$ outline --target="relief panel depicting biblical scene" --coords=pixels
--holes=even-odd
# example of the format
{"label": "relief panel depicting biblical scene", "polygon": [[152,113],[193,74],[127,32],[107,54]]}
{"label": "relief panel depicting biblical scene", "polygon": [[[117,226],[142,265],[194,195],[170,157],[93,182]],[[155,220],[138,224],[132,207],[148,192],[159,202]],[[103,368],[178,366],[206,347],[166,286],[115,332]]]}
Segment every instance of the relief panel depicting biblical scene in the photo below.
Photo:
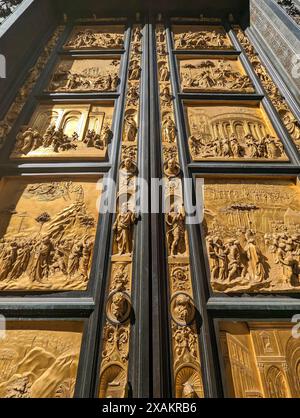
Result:
{"label": "relief panel depicting biblical scene", "polygon": [[92,261],[95,235],[98,217],[96,203],[100,193],[101,182],[97,184],[100,178],[66,177],[55,181],[45,177],[25,179],[26,178],[5,178],[1,179],[0,198],[1,223],[0,228],[0,290],[31,291],[86,290]]}
{"label": "relief panel depicting biblical scene", "polygon": [[72,321],[8,321],[4,339],[0,339],[0,398],[72,398],[74,394],[82,336],[83,323]]}
{"label": "relief panel depicting biblical scene", "polygon": [[61,158],[84,159],[105,159],[107,155],[108,144],[112,141],[113,134],[111,130],[113,114],[113,102],[109,103],[90,104],[42,104],[38,106],[28,125],[22,127],[17,135],[15,147],[10,157],[12,159],[27,159],[42,158],[57,159]]}
{"label": "relief panel depicting biblical scene", "polygon": [[226,179],[204,179],[204,216],[203,227],[206,240],[206,250],[209,261],[211,286],[214,291],[221,292],[297,292],[300,288],[300,191],[298,183],[292,180],[278,179],[254,179],[231,178]]}
{"label": "relief panel depicting biblical scene", "polygon": [[75,50],[80,49],[88,50],[111,49],[123,49],[124,45],[124,26],[99,26],[93,25],[91,26],[75,26],[67,42],[65,43],[64,48],[66,50]]}
{"label": "relief panel depicting biblical scene", "polygon": [[229,160],[268,161],[288,161],[283,145],[276,133],[262,106],[258,104],[247,103],[243,102],[239,103],[211,103],[207,102],[202,105],[195,103],[185,102],[185,114],[188,133],[188,143],[191,156],[194,161],[209,160],[220,160],[224,161]]}
{"label": "relief panel depicting biblical scene", "polygon": [[175,50],[204,50],[208,49],[217,50],[232,50],[234,49],[230,40],[226,32],[223,27],[219,26],[192,25],[188,26],[182,25],[173,25],[172,28]]}
{"label": "relief panel depicting biblical scene", "polygon": [[227,58],[214,56],[198,57],[186,57],[182,56],[178,58],[178,63],[181,82],[181,90],[184,92],[207,92],[246,93],[254,93],[255,91],[251,81],[237,57]]}
{"label": "relief panel depicting biblical scene", "polygon": [[292,335],[293,324],[289,323],[239,322],[219,322],[221,350],[224,366],[224,376],[226,383],[227,397],[236,398],[300,398],[300,340]]}
{"label": "relief panel depicting biblical scene", "polygon": [[82,58],[71,58],[63,57],[56,67],[51,78],[48,88],[48,92],[65,92],[69,93],[76,92],[114,92],[118,90],[118,86],[120,81],[119,77],[120,63],[120,57]]}

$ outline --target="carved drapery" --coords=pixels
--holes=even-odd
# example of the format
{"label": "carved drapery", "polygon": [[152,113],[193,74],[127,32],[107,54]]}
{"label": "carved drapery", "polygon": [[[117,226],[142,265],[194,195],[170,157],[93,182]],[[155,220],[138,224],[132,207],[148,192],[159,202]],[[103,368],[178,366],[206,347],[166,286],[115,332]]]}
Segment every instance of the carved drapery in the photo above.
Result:
{"label": "carved drapery", "polygon": [[172,363],[174,380],[173,384],[175,397],[192,398],[204,397],[201,369],[199,346],[199,336],[197,332],[195,318],[195,310],[191,277],[189,247],[185,221],[185,215],[182,184],[177,139],[177,130],[175,118],[170,71],[169,57],[165,27],[159,23],[156,27],[156,40],[159,86],[162,148],[162,159],[164,171],[164,193],[163,198],[166,210],[165,221],[168,261],[168,277],[170,297],[169,306],[171,317],[170,326],[171,330],[173,365]]}
{"label": "carved drapery", "polygon": [[141,84],[142,47],[143,35],[141,25],[134,25],[132,31],[127,90],[124,118],[121,151],[121,161],[119,169],[119,179],[117,195],[117,212],[113,228],[113,243],[111,261],[111,270],[108,293],[106,301],[106,317],[102,339],[102,347],[100,371],[99,397],[104,398],[115,397],[119,398],[128,397],[128,368],[130,333],[132,274],[132,268],[134,248],[134,239],[133,235],[134,225],[137,221],[135,204],[136,196],[136,181],[138,173],[137,162]]}

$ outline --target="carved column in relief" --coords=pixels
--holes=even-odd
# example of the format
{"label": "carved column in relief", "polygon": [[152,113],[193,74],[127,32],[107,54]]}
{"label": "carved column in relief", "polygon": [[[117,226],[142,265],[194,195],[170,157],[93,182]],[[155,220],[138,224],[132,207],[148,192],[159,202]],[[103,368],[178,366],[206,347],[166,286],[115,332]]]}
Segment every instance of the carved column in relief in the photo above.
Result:
{"label": "carved column in relief", "polygon": [[247,56],[251,63],[256,74],[278,113],[284,126],[285,126],[297,148],[300,152],[300,122],[292,112],[288,104],[269,74],[265,66],[263,65],[259,56],[250,42],[248,38],[239,26],[233,26],[233,29],[236,34],[239,41],[244,49]]}
{"label": "carved column in relief", "polygon": [[52,36],[49,41],[44,48],[43,52],[37,60],[35,64],[28,72],[26,80],[23,85],[19,90],[14,100],[6,114],[2,120],[0,120],[0,148],[2,147],[8,135],[17,119],[25,104],[45,66],[61,35],[64,30],[65,26],[59,26],[54,32]]}
{"label": "carved column in relief", "polygon": [[165,221],[167,237],[170,298],[171,324],[174,380],[173,385],[176,397],[191,398],[203,397],[203,386],[201,372],[199,345],[199,337],[196,330],[195,313],[190,267],[189,249],[185,221],[185,216],[179,159],[177,144],[177,131],[174,110],[168,53],[165,28],[161,25],[156,26],[156,37],[160,101],[162,148],[164,172],[164,183]]}
{"label": "carved column in relief", "polygon": [[117,213],[113,228],[113,247],[111,260],[112,264],[108,295],[106,302],[106,321],[103,332],[102,355],[100,370],[100,376],[99,397],[104,398],[116,397],[122,398],[127,396],[128,386],[127,382],[130,329],[131,301],[132,275],[132,263],[134,248],[133,231],[137,218],[135,211],[135,188],[138,171],[137,165],[138,129],[141,81],[142,47],[142,28],[136,24],[133,29],[127,87],[127,91],[123,131],[117,200]]}

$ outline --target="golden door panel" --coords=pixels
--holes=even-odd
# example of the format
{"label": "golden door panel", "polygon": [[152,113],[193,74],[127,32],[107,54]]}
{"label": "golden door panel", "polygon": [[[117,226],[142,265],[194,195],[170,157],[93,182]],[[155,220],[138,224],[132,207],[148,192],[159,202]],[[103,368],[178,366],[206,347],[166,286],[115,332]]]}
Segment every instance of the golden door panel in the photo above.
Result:
{"label": "golden door panel", "polygon": [[108,145],[112,140],[113,134],[111,130],[113,117],[114,103],[110,102],[100,103],[94,104],[57,104],[53,105],[49,104],[42,104],[38,106],[28,125],[22,127],[17,136],[15,147],[10,157],[12,159],[69,159],[89,160],[94,159],[98,160],[106,158]]}
{"label": "golden door panel", "polygon": [[66,177],[56,180],[43,177],[35,178],[2,178],[1,183],[0,194],[1,198],[0,208],[1,214],[0,239],[0,290],[31,291],[85,290],[87,286],[93,253],[93,248],[98,215],[96,205],[97,199],[100,194],[101,182],[97,184],[99,177]]}
{"label": "golden door panel", "polygon": [[262,105],[254,103],[234,102],[206,102],[202,103],[185,102],[185,115],[188,133],[188,143],[191,156],[194,161],[211,160],[218,160],[223,161],[230,160],[239,161],[243,160],[252,161],[264,161],[268,162],[280,160],[283,161],[289,161],[284,148],[264,110]]}
{"label": "golden door panel", "polygon": [[70,36],[64,46],[64,50],[88,50],[111,49],[123,49],[124,45],[124,26],[97,26],[94,25],[90,26],[76,26],[74,27]]}
{"label": "golden door panel", "polygon": [[221,322],[220,327],[221,354],[223,359],[226,382],[226,386],[229,397],[254,398],[283,398],[300,397],[300,340],[293,337],[292,332],[293,324],[289,323]]}
{"label": "golden door panel", "polygon": [[114,57],[88,58],[71,58],[65,57],[60,60],[55,69],[48,87],[48,92],[65,92],[69,93],[76,92],[113,92],[118,90],[120,65],[120,56]]}
{"label": "golden door panel", "polygon": [[206,248],[210,269],[210,279],[213,290],[219,292],[275,292],[298,291],[300,287],[300,190],[297,181],[280,179],[243,178],[222,179],[216,178],[210,179],[206,178],[204,188],[204,217],[203,226],[206,239]]}
{"label": "golden door panel", "polygon": [[210,92],[243,93],[254,93],[255,91],[252,83],[249,77],[246,73],[241,63],[237,57],[207,56],[201,56],[197,57],[191,56],[180,56],[177,58],[181,81],[181,90],[184,92]]}
{"label": "golden door panel", "polygon": [[82,322],[72,321],[8,321],[4,339],[0,339],[0,398],[72,398],[74,394],[81,343],[83,326]]}
{"label": "golden door panel", "polygon": [[226,32],[222,26],[188,25],[190,26],[180,25],[173,25],[172,29],[175,49],[180,50],[204,50],[208,49],[217,50],[232,50],[234,49],[230,40]]}

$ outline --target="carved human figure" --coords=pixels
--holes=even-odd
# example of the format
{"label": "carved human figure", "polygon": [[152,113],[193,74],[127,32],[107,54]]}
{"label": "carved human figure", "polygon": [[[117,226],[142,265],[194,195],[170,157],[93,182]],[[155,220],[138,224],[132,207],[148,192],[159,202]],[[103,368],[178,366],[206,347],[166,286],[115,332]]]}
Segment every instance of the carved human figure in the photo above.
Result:
{"label": "carved human figure", "polygon": [[126,317],[128,313],[128,301],[125,296],[124,293],[120,292],[116,292],[111,296],[110,311],[111,317],[117,321],[118,322],[123,322],[127,319]]}
{"label": "carved human figure", "polygon": [[137,60],[133,60],[135,61],[132,61],[131,66],[129,72],[129,80],[134,80],[136,81],[140,79],[141,69],[141,68],[138,61]]}
{"label": "carved human figure", "polygon": [[180,172],[180,166],[176,158],[169,158],[164,164],[164,171],[165,175],[169,178],[178,176]]}
{"label": "carved human figure", "polygon": [[169,79],[169,75],[170,75],[168,67],[166,63],[167,62],[163,62],[159,69],[159,75],[160,81],[168,81]]}
{"label": "carved human figure", "polygon": [[115,240],[117,245],[118,251],[118,255],[123,255],[130,254],[132,250],[132,228],[136,220],[136,216],[129,208],[127,203],[123,203],[120,211],[118,215],[114,224],[113,229],[115,233]]}
{"label": "carved human figure", "polygon": [[169,252],[171,256],[176,256],[176,255],[185,253],[186,249],[185,234],[185,216],[183,208],[180,209],[178,206],[174,205],[172,210],[166,216],[166,222],[168,226],[167,236],[169,247]]}
{"label": "carved human figure", "polygon": [[283,121],[288,131],[294,140],[300,140],[300,124],[293,116],[290,112],[287,112],[283,118]]}
{"label": "carved human figure", "polygon": [[27,154],[31,151],[36,149],[40,146],[42,142],[42,138],[38,131],[33,129],[33,128],[28,127],[22,134],[22,132],[18,134],[17,139],[17,148],[19,152],[23,154]]}
{"label": "carved human figure", "polygon": [[172,100],[172,96],[170,92],[170,88],[167,86],[165,86],[160,94],[160,95],[162,106],[168,106],[170,105]]}
{"label": "carved human figure", "polygon": [[132,142],[136,140],[136,138],[138,130],[137,124],[134,118],[134,115],[130,113],[125,116],[124,136],[124,141],[127,141]]}
{"label": "carved human figure", "polygon": [[53,245],[50,238],[46,236],[42,238],[40,243],[35,247],[34,252],[34,261],[30,275],[33,281],[41,282],[43,279],[48,277],[49,270],[50,266],[50,255],[53,249]]}
{"label": "carved human figure", "polygon": [[194,317],[194,308],[191,302],[190,297],[186,294],[181,293],[176,296],[174,301],[173,308],[172,317],[173,315],[174,320],[180,324],[186,324],[186,325],[192,322]]}
{"label": "carved human figure", "polygon": [[176,127],[175,123],[169,114],[164,119],[162,125],[162,139],[164,142],[168,142],[171,143],[175,141],[176,137]]}
{"label": "carved human figure", "polygon": [[245,248],[246,253],[249,261],[249,265],[250,269],[249,273],[254,281],[260,283],[265,280],[266,276],[266,272],[262,257],[261,251],[260,251],[255,242],[255,239],[251,237],[247,240],[247,244]]}

